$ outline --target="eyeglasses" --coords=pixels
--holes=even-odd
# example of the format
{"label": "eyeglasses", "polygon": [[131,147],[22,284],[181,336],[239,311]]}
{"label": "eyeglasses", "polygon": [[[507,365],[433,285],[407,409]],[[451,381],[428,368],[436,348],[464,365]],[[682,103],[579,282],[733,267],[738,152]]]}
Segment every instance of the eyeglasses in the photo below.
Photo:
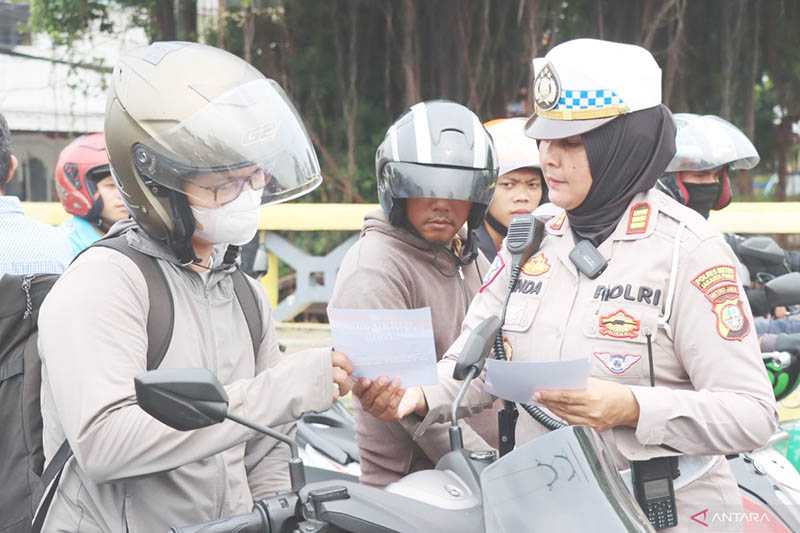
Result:
{"label": "eyeglasses", "polygon": [[235,177],[220,185],[212,187],[208,187],[197,184],[193,185],[200,190],[193,194],[197,199],[205,204],[221,206],[231,202],[238,198],[244,188],[245,184],[249,184],[254,191],[264,189],[271,178],[263,169],[257,168],[249,175],[245,177]]}

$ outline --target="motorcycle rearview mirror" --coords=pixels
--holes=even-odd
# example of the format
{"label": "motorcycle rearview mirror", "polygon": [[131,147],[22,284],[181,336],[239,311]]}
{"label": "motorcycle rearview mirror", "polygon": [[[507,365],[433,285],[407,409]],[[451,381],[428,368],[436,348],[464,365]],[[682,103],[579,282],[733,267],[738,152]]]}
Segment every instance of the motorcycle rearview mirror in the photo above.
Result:
{"label": "motorcycle rearview mirror", "polygon": [[767,299],[771,307],[796,305],[800,304],[800,273],[796,272],[792,272],[775,278],[766,283],[764,287]]}
{"label": "motorcycle rearview mirror", "polygon": [[453,374],[454,379],[464,380],[451,406],[451,424],[449,431],[451,450],[455,451],[463,448],[463,438],[461,429],[458,423],[457,412],[460,405],[472,380],[478,375],[483,368],[486,359],[501,325],[500,319],[495,316],[490,316],[477,325],[472,331],[466,341],[456,364]]}
{"label": "motorcycle rearview mirror", "polygon": [[158,369],[135,376],[134,381],[137,403],[144,411],[168,426],[181,431],[195,430],[217,424],[229,419],[262,434],[266,435],[289,445],[291,458],[289,464],[292,491],[299,491],[305,484],[305,475],[303,463],[299,456],[298,447],[294,440],[269,428],[247,421],[228,412],[228,397],[226,391],[212,372],[204,368],[191,368],[187,369]]}
{"label": "motorcycle rearview mirror", "polygon": [[464,380],[468,375],[471,369],[476,369],[475,376],[483,369],[487,355],[490,351],[500,327],[500,321],[498,317],[494,316],[490,316],[482,321],[477,327],[473,329],[466,341],[457,361],[453,374],[453,378],[460,381]]}
{"label": "motorcycle rearview mirror", "polygon": [[228,397],[226,392],[213,374],[208,369],[200,368],[188,369],[160,369],[137,376],[134,381],[138,405],[154,418],[175,429],[185,431],[203,428],[223,422],[226,418],[228,407]]}

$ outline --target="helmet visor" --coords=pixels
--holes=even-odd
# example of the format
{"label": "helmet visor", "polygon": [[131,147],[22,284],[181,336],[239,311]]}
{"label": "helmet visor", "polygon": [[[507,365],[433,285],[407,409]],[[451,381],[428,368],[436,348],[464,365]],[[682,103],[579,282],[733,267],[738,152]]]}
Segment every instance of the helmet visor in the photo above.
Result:
{"label": "helmet visor", "polygon": [[496,169],[482,169],[425,165],[413,163],[399,162],[389,162],[383,168],[379,182],[379,187],[388,188],[392,196],[396,198],[436,198],[452,200],[461,200],[488,205],[492,197],[497,173]]}
{"label": "helmet visor", "polygon": [[734,169],[750,169],[756,166],[760,159],[756,149],[747,137],[737,128],[728,122],[716,116],[702,116],[690,114],[674,114],[673,118],[677,127],[676,142],[676,154],[665,171],[669,172],[690,171],[708,171],[728,164]]}
{"label": "helmet visor", "polygon": [[184,193],[196,203],[209,206],[222,205],[236,199],[246,186],[262,191],[262,204],[277,203],[295,198],[313,190],[321,183],[322,177],[317,157],[299,115],[280,86],[272,80],[260,79],[243,84],[212,100],[192,116],[152,139],[133,146],[133,159],[138,171],[158,185]]}

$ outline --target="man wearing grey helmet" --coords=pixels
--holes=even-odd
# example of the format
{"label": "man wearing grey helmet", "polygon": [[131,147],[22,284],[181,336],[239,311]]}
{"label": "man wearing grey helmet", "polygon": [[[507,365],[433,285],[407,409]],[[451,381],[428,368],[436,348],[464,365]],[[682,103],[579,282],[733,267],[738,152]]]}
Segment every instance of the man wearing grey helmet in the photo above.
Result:
{"label": "man wearing grey helmet", "polygon": [[[174,430],[148,415],[136,403],[133,378],[150,368],[151,312],[158,314],[148,292],[150,282],[132,257],[144,258],[164,275],[174,305],[174,324],[159,366],[170,368],[208,368],[218,377],[229,399],[229,411],[287,433],[303,412],[327,409],[336,396],[348,393],[350,364],[345,355],[324,348],[284,357],[279,351],[270,306],[258,284],[236,271],[237,245],[248,242],[257,232],[260,205],[291,199],[313,190],[322,181],[318,162],[299,116],[281,88],[241,59],[225,51],[194,43],[160,42],[127,53],[115,67],[107,107],[105,129],[111,172],[134,220],[117,223],[108,233],[126,248],[92,247],[78,257],[49,293],[39,316],[39,350],[42,360],[42,405],[44,454],[48,462],[71,448],[43,526],[43,531],[167,531],[170,527],[202,522],[251,511],[254,501],[289,486],[287,446],[233,422],[189,431]],[[250,290],[252,305],[245,305],[236,280]],[[251,327],[252,312],[258,317],[259,329]]]}
{"label": "man wearing grey helmet", "polygon": [[[497,161],[491,139],[475,114],[455,102],[438,100],[416,104],[390,127],[376,154],[376,173],[382,210],[366,216],[361,238],[346,254],[338,274],[330,308],[398,309],[431,308],[436,353],[439,358],[458,335],[467,307],[481,285],[481,276],[488,271],[488,263],[478,251],[474,231],[482,225],[497,173]],[[393,412],[392,402],[400,398],[377,397],[382,386],[392,381],[393,376],[386,376],[372,382],[363,379],[356,383],[358,434],[362,474],[361,481],[373,485],[386,485],[413,471],[432,467],[450,447],[445,425],[434,428],[422,438],[414,441],[405,426],[385,419],[384,413]],[[469,419],[465,431],[468,444],[475,449],[490,448],[472,428],[496,447],[496,417],[490,411]]]}

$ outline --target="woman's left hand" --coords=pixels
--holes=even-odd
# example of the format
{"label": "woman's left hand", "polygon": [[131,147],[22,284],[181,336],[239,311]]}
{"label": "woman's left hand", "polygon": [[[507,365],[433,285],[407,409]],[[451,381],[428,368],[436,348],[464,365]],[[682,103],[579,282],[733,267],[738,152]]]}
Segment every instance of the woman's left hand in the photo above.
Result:
{"label": "woman's left hand", "polygon": [[599,431],[621,426],[636,427],[639,416],[639,405],[632,391],[628,386],[613,382],[589,378],[587,389],[581,390],[560,390],[540,391],[534,395],[534,399],[542,404],[570,424],[589,426]]}

